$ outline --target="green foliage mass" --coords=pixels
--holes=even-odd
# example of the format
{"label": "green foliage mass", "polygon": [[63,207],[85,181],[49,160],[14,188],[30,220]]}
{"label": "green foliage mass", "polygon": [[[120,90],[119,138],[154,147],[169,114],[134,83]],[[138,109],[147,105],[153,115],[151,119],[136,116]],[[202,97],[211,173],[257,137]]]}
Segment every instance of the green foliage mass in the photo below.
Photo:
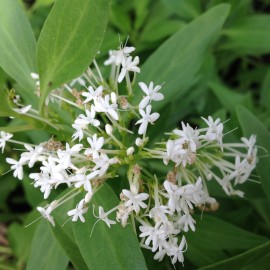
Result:
{"label": "green foliage mass", "polygon": [[[81,75],[94,58],[100,61],[106,60],[108,49],[116,49],[119,45],[119,39],[128,41],[136,50],[143,62],[139,79],[145,82],[165,83],[165,102],[158,104],[155,110],[160,112],[163,124],[158,130],[151,129],[152,137],[158,140],[161,132],[168,131],[184,120],[200,126],[200,116],[215,115],[224,121],[229,119],[227,131],[238,128],[227,135],[228,140],[256,133],[260,159],[255,174],[256,182],[250,182],[245,188],[246,200],[228,198],[218,192],[217,186],[210,186],[210,191],[220,203],[220,207],[215,213],[204,212],[195,233],[188,233],[189,248],[186,257],[185,266],[176,264],[176,269],[256,269],[269,270],[270,252],[270,183],[269,179],[270,167],[270,68],[269,64],[270,46],[270,3],[266,0],[257,1],[245,0],[211,0],[207,1],[185,0],[111,0],[72,0],[40,0],[32,1],[0,0],[0,88],[1,94],[0,117],[0,130],[17,133],[18,138],[35,143],[61,131],[60,140],[70,136],[71,129],[61,123],[70,121],[65,113],[53,108],[60,120],[56,123],[44,122],[16,114],[11,108],[10,97],[13,88],[45,116],[44,103],[50,90]],[[90,222],[61,225],[65,222],[64,208],[57,209],[56,227],[52,228],[44,221],[39,221],[27,228],[23,227],[37,218],[35,207],[43,200],[28,183],[21,184],[7,174],[0,178],[0,224],[8,233],[0,233],[0,237],[8,240],[8,244],[0,246],[0,269],[55,269],[59,270],[72,269],[174,269],[167,259],[157,264],[150,252],[141,252],[137,237],[128,225],[123,231],[119,225],[110,230],[103,224],[97,224],[95,234],[90,238],[91,230],[94,225],[91,212],[86,218]],[[117,198],[110,186],[105,186],[94,196],[94,201],[110,208],[111,201],[117,202]],[[35,87],[30,72],[39,72],[41,81],[40,98],[34,93]],[[0,174],[8,170],[2,154],[0,160]],[[11,124],[6,116],[20,117]],[[7,157],[15,154],[11,148],[7,148]]]}

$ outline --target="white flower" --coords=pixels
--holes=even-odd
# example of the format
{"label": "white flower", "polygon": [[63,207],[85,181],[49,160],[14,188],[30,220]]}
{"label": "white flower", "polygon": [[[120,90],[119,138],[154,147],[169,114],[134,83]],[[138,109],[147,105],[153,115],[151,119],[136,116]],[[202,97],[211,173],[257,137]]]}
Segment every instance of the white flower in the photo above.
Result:
{"label": "white flower", "polygon": [[[43,166],[40,167],[41,171],[46,174],[46,173],[50,175],[50,182],[51,186],[53,184],[57,187],[59,184],[64,183],[68,184],[70,187],[69,178],[66,172],[59,162],[60,162],[60,160],[51,156],[49,156],[48,161],[43,161],[42,164]],[[58,164],[55,163],[58,162]]]}
{"label": "white flower", "polygon": [[33,167],[36,161],[38,161],[43,152],[43,148],[42,145],[40,145],[33,147],[29,145],[25,144],[24,147],[30,152],[25,152],[21,154],[21,157],[25,158],[25,160],[29,160],[29,161],[28,165],[30,169],[31,168]]}
{"label": "white flower", "polygon": [[167,194],[163,195],[169,199],[167,204],[171,212],[180,211],[181,209],[179,205],[179,201],[178,186],[175,185],[167,180],[165,180],[163,186],[164,184],[165,191],[166,189],[166,193]]}
{"label": "white flower", "polygon": [[14,170],[13,175],[13,176],[19,178],[17,179],[22,180],[23,178],[23,165],[25,165],[27,161],[27,159],[26,159],[22,157],[21,157],[19,161],[17,161],[11,158],[6,158],[6,162],[12,165],[11,168],[11,170]]}
{"label": "white flower", "polygon": [[162,93],[158,93],[158,92],[161,88],[161,86],[159,85],[154,86],[153,82],[151,81],[148,88],[147,85],[145,83],[141,82],[139,84],[140,87],[146,95],[141,101],[139,105],[139,108],[143,109],[144,108],[152,101],[159,101],[164,99],[164,95]]}
{"label": "white flower", "polygon": [[125,57],[130,56],[128,55],[136,49],[133,47],[125,47],[116,51],[117,50],[110,50],[109,53],[109,59],[107,59],[104,63],[105,65],[116,64],[114,65],[119,66],[122,62]]}
{"label": "white flower", "polygon": [[121,222],[121,224],[124,228],[127,224],[127,222],[130,214],[133,210],[133,208],[131,207],[127,207],[122,203],[118,206],[118,210],[116,216],[116,220],[119,222]]}
{"label": "white flower", "polygon": [[172,215],[172,213],[169,209],[168,206],[162,205],[155,205],[150,211],[149,213],[149,217],[155,220],[155,222],[163,221],[162,222],[164,223],[168,221],[167,214],[170,215]]}
{"label": "white flower", "polygon": [[13,134],[4,132],[5,131],[1,131],[0,134],[0,148],[2,148],[2,152],[3,154],[6,143],[9,139],[13,137]]}
{"label": "white flower", "polygon": [[193,209],[193,205],[191,204],[197,205],[205,203],[209,201],[210,203],[211,199],[208,195],[207,195],[203,189],[201,176],[200,178],[199,176],[195,184],[189,184],[179,187],[177,193],[179,197],[179,205],[185,214],[189,213],[189,209]]}
{"label": "white flower", "polygon": [[208,120],[202,117],[202,118],[206,123],[209,126],[205,135],[205,139],[208,141],[217,141],[220,145],[222,149],[223,128],[223,124],[220,119],[221,118],[218,118],[214,121],[212,117],[210,116],[208,116]]}
{"label": "white flower", "polygon": [[181,216],[180,217],[177,222],[181,227],[182,227],[183,231],[187,232],[189,229],[189,228],[193,231],[195,231],[195,227],[194,225],[196,222],[189,213],[187,213]]}
{"label": "white flower", "polygon": [[145,245],[150,246],[151,241],[152,243],[152,248],[151,248],[153,252],[156,251],[163,239],[164,241],[165,239],[164,235],[165,231],[161,229],[160,228],[161,222],[159,222],[153,227],[152,225],[145,223],[141,226],[139,226],[141,233],[139,236],[143,238],[144,237],[146,237],[145,242],[144,240]]}
{"label": "white flower", "polygon": [[102,206],[99,206],[99,214],[98,218],[106,223],[109,228],[110,228],[111,225],[116,224],[116,222],[112,220],[109,219],[108,216],[110,213],[110,211],[106,212],[105,214],[104,209]]}
{"label": "white flower", "polygon": [[92,155],[93,158],[99,158],[99,152],[101,149],[104,143],[104,138],[102,137],[98,138],[97,135],[98,134],[94,134],[92,138],[88,137],[87,140],[91,147],[86,149],[84,153],[86,155]]}
{"label": "white flower", "polygon": [[126,58],[123,58],[122,63],[122,68],[120,73],[118,77],[118,83],[121,83],[125,76],[126,76],[127,72],[131,71],[133,72],[140,73],[140,68],[136,66],[139,64],[139,58],[137,55],[132,61],[132,57],[130,56]]}
{"label": "white flower", "polygon": [[99,175],[100,177],[104,175],[108,169],[111,164],[114,164],[118,162],[118,159],[116,158],[112,158],[110,159],[105,153],[101,153],[98,158],[94,158],[93,161],[96,165],[93,169],[93,171],[100,169],[99,170]]}
{"label": "white flower", "polygon": [[136,125],[139,124],[140,124],[139,131],[137,132],[141,135],[146,133],[148,124],[149,123],[153,124],[159,117],[160,116],[159,113],[151,113],[152,106],[151,105],[147,105],[145,112],[143,109],[139,109],[140,115],[141,113],[142,118],[135,123]]}
{"label": "white flower", "polygon": [[103,86],[99,86],[95,91],[94,88],[91,86],[89,86],[88,89],[89,92],[84,92],[83,91],[82,96],[86,97],[85,101],[82,103],[84,104],[92,100],[94,100],[94,101],[101,97],[101,95],[104,89]]}
{"label": "white flower", "polygon": [[85,109],[86,115],[82,114],[80,114],[77,118],[74,123],[75,124],[82,127],[82,129],[86,129],[88,124],[90,124],[96,127],[100,125],[100,121],[95,119],[95,115],[96,113],[93,105],[91,106],[91,110],[90,112],[87,108],[86,111]]}
{"label": "white flower", "polygon": [[88,126],[84,126],[76,124],[72,124],[72,127],[77,131],[73,133],[72,138],[73,141],[77,139],[79,139],[80,142],[83,139],[84,135],[83,129],[86,129],[87,127]]}
{"label": "white flower", "polygon": [[[116,96],[117,95],[113,92],[112,91],[111,96],[107,95],[106,94],[103,100],[103,98],[99,98],[96,102],[95,100],[95,110],[98,112],[103,112],[108,114],[114,119],[118,122],[119,118],[117,111],[116,111],[118,107]],[[110,105],[110,98],[112,102]]]}
{"label": "white flower", "polygon": [[248,153],[247,154],[248,158],[252,157],[254,152],[256,141],[256,135],[251,135],[249,139],[248,139],[244,137],[241,138],[241,140],[248,149]]}
{"label": "white flower", "polygon": [[44,199],[47,199],[49,196],[52,189],[52,185],[50,183],[50,175],[46,173],[32,173],[28,176],[32,179],[34,179],[34,186],[35,188],[40,187],[41,192],[44,193]]}
{"label": "white flower", "polygon": [[182,124],[182,130],[174,130],[174,133],[180,137],[177,141],[177,143],[182,144],[188,144],[189,149],[193,152],[196,152],[197,146],[198,144],[199,146],[199,140],[198,135],[199,137],[199,131],[196,130],[189,126],[189,124],[185,125],[183,121]]}
{"label": "white flower", "polygon": [[128,199],[125,203],[125,205],[126,207],[133,206],[135,212],[138,213],[139,213],[140,209],[140,207],[142,208],[146,208],[147,206],[143,201],[148,199],[150,194],[144,193],[135,194],[128,190],[124,189],[122,192],[127,198]]}
{"label": "white flower", "polygon": [[55,225],[55,223],[53,217],[52,218],[51,213],[53,209],[53,208],[50,204],[47,208],[39,207],[37,207],[37,209],[41,214],[43,217],[44,218],[48,220],[54,227]]}
{"label": "white flower", "polygon": [[82,185],[84,188],[84,190],[91,194],[93,193],[92,191],[92,187],[90,181],[92,179],[99,174],[99,170],[94,171],[87,175],[86,175],[84,171],[85,168],[81,168],[79,171],[79,173],[77,173],[72,177],[71,181],[74,182],[75,182],[75,186],[76,188],[80,188]]}
{"label": "white flower", "polygon": [[32,105],[28,105],[19,109],[16,108],[12,110],[14,110],[14,111],[20,114],[26,114],[32,107]]}
{"label": "white flower", "polygon": [[185,250],[183,252],[183,250],[187,243],[186,242],[185,236],[182,236],[182,239],[178,247],[177,242],[178,240],[175,236],[172,240],[170,244],[171,244],[168,252],[167,253],[171,258],[172,256],[171,262],[172,260],[172,264],[174,264],[178,261],[177,260],[182,263],[184,262],[184,258],[183,253]]}
{"label": "white flower", "polygon": [[167,165],[168,165],[169,160],[171,160],[176,163],[176,167],[177,166],[181,163],[183,159],[183,155],[186,154],[187,150],[183,149],[181,144],[177,143],[177,141],[173,140],[168,140],[166,144],[166,153],[164,153],[163,160],[164,164]]}
{"label": "white flower", "polygon": [[59,162],[63,169],[67,169],[69,167],[73,169],[77,169],[76,168],[72,163],[71,160],[71,156],[76,155],[83,147],[83,145],[81,144],[75,144],[74,146],[70,147],[70,146],[67,142],[66,144],[66,149],[64,150],[59,149],[57,152],[59,159],[60,162]]}
{"label": "white flower", "polygon": [[84,215],[87,211],[88,209],[89,208],[85,206],[85,202],[83,198],[77,205],[75,209],[68,211],[67,214],[69,216],[73,216],[72,219],[73,222],[76,222],[79,218],[80,220],[80,221],[84,223],[85,222],[85,218],[83,217],[83,213]]}

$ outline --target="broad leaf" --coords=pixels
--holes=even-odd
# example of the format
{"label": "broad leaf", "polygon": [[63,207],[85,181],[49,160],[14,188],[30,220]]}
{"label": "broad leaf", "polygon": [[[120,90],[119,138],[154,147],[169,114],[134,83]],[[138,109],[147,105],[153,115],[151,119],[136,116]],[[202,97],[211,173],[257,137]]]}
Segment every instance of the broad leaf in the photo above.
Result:
{"label": "broad leaf", "polygon": [[[75,240],[74,235],[72,228],[72,220],[66,221],[70,218],[67,216],[67,212],[75,207],[74,199],[71,199],[56,209],[55,208],[54,214],[56,226],[52,228],[52,231],[55,237],[65,252],[76,269],[85,270],[89,269],[88,268],[81,254],[77,244]],[[61,198],[62,196],[64,194],[61,194]]]}
{"label": "broad leaf", "polygon": [[78,1],[70,0],[57,0],[54,5],[44,25],[39,38],[37,48],[37,56],[41,87],[40,108],[42,110],[47,95],[51,89],[55,88],[64,83],[81,75],[91,62],[97,53],[102,41],[105,31],[108,19],[110,0],[82,0]]}
{"label": "broad leaf", "polygon": [[[207,50],[217,37],[228,14],[229,10],[229,6],[225,4],[222,4],[213,8],[186,26],[182,27],[180,31],[175,34],[158,48],[148,59],[142,67],[140,75],[138,77],[138,81],[142,81],[148,84],[151,80],[156,84],[160,84],[165,83],[162,88],[165,98],[162,102],[156,102],[152,104],[155,110],[160,109],[164,104],[176,99],[185,94],[189,88],[195,81],[195,76],[203,63],[204,57]],[[143,94],[141,90],[138,89],[136,94],[135,101],[138,103]]]}
{"label": "broad leaf", "polygon": [[29,22],[17,0],[0,0],[0,65],[5,71],[7,73],[16,80],[23,89],[20,94],[28,99],[34,99],[34,91],[36,88],[34,80],[31,78],[30,73],[36,71],[36,42]]}
{"label": "broad leaf", "polygon": [[268,242],[264,244],[256,247],[248,251],[241,254],[217,263],[210,265],[206,267],[200,268],[200,270],[226,270],[228,269],[233,270],[237,270],[241,269],[250,270],[256,269],[257,270],[262,270],[269,269],[270,253],[270,242]]}
{"label": "broad leaf", "polygon": [[[119,270],[123,269],[142,270],[147,269],[136,235],[133,231],[131,225],[128,225],[124,228],[118,223],[109,228],[102,220],[98,221],[94,227],[94,225],[97,220],[93,215],[90,208],[86,215],[86,223],[77,222],[73,224],[74,235],[80,250],[87,264],[89,269],[94,269],[105,270],[109,269],[113,270],[115,269]],[[113,191],[108,185],[104,184],[102,188],[95,194],[92,200],[93,203],[96,207],[96,211],[98,211],[98,206],[102,206],[106,212],[118,205],[119,201]],[[108,217],[115,220],[115,213],[112,214]]]}
{"label": "broad leaf", "polygon": [[257,143],[256,143],[259,147],[258,151],[259,161],[256,166],[256,169],[260,177],[260,181],[265,192],[270,199],[270,189],[269,172],[270,156],[269,158],[270,148],[270,134],[264,125],[260,121],[258,118],[245,108],[240,105],[237,109],[237,115],[242,129],[245,137],[248,137],[254,133],[257,137]]}
{"label": "broad leaf", "polygon": [[246,16],[239,20],[234,24],[228,28],[223,32],[227,39],[222,43],[221,48],[228,50],[232,50],[240,55],[248,54],[252,54],[256,55],[270,52],[270,30],[269,26],[270,22],[270,15],[254,15],[252,16]]}
{"label": "broad leaf", "polygon": [[26,270],[65,270],[68,263],[68,259],[63,250],[54,237],[49,226],[48,221],[42,220],[39,225],[35,233],[31,247],[31,251],[27,265]]}
{"label": "broad leaf", "polygon": [[204,266],[202,265],[213,263],[227,257],[227,253],[225,251],[235,252],[252,248],[268,241],[267,237],[260,236],[244,230],[236,226],[217,218],[207,215],[204,215],[201,221],[199,215],[196,220],[197,220],[196,232],[189,232],[187,235],[187,240],[189,248],[186,255],[188,259],[198,266]]}

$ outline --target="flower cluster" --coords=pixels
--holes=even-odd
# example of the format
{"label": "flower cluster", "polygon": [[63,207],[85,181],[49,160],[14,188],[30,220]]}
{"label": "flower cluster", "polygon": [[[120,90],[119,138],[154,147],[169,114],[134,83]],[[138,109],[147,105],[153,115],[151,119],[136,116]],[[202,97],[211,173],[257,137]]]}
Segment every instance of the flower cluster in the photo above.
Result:
{"label": "flower cluster", "polygon": [[[211,116],[202,119],[205,127],[195,128],[182,121],[182,127],[166,134],[167,138],[157,144],[153,149],[146,146],[151,139],[147,135],[150,126],[157,122],[160,114],[152,111],[152,105],[163,100],[165,96],[161,93],[162,85],[156,85],[152,82],[140,82],[136,85],[136,73],[140,72],[138,56],[132,58],[131,53],[135,51],[135,47],[123,47],[109,52],[109,59],[104,63],[111,66],[110,78],[105,80],[96,62],[79,78],[52,91],[47,98],[46,105],[64,104],[77,112],[72,124],[72,132],[64,143],[54,138],[36,145],[20,142],[12,139],[12,134],[1,131],[0,138],[0,147],[4,150],[7,142],[23,145],[25,149],[18,160],[7,158],[14,176],[21,180],[24,178],[25,166],[29,167],[30,174],[34,187],[39,188],[44,195],[44,199],[48,199],[52,190],[61,185],[66,185],[69,190],[63,197],[37,209],[45,219],[54,225],[53,210],[80,193],[84,195],[74,209],[70,209],[67,214],[73,222],[80,221],[85,223],[85,216],[91,203],[91,198],[108,179],[116,178],[120,168],[128,168],[126,172],[126,188],[119,194],[120,202],[107,212],[100,205],[97,218],[103,221],[110,227],[118,222],[124,227],[130,222],[138,229],[142,247],[152,250],[155,259],[162,260],[165,255],[170,256],[173,264],[184,261],[183,253],[187,248],[185,233],[190,230],[195,231],[195,220],[192,214],[198,209],[207,206],[213,209],[217,206],[216,200],[210,196],[207,190],[207,181],[217,181],[228,195],[245,195],[235,187],[247,181],[257,161],[256,135],[244,139],[239,143],[223,143],[223,124],[219,118],[214,120]],[[29,105],[25,106],[20,103],[20,99],[17,95],[13,105],[15,111],[37,119],[37,112]],[[160,160],[161,167],[166,167],[167,173],[152,170],[146,165],[156,159]],[[32,72],[32,76],[36,82],[39,93],[39,75]],[[143,96],[138,104],[134,104],[134,94]],[[45,123],[58,129],[57,124],[43,119]],[[108,218],[114,211],[116,215],[116,220]],[[38,172],[33,171],[34,166],[39,168]]]}

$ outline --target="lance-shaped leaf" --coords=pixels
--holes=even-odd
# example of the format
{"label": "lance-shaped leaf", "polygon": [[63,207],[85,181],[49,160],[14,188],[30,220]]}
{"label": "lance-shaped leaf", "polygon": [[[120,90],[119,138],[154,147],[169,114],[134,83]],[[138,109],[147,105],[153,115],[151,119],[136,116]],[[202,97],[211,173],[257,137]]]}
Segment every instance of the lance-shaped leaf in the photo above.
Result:
{"label": "lance-shaped leaf", "polygon": [[[229,11],[229,6],[224,3],[213,8],[202,15],[180,30],[158,48],[149,58],[141,68],[141,72],[138,77],[138,81],[142,81],[148,84],[151,80],[158,84],[165,83],[162,89],[165,99],[161,102],[157,102],[153,103],[153,109],[160,109],[167,103],[185,94],[189,88],[196,80],[196,74],[203,63],[204,58],[207,50],[218,36]],[[143,94],[141,90],[137,90],[136,94],[135,101],[138,104]]]}
{"label": "lance-shaped leaf", "polygon": [[234,270],[243,269],[250,270],[254,269],[259,270],[264,270],[269,268],[270,254],[270,242],[266,242],[268,243],[263,244],[252,249],[239,255],[233,257],[205,267],[199,269],[202,270],[217,270],[215,269],[224,270],[228,270],[226,269]]}
{"label": "lance-shaped leaf", "polygon": [[44,25],[39,38],[37,48],[37,58],[40,77],[41,88],[40,109],[42,112],[45,99],[50,90],[68,81],[80,76],[91,62],[98,51],[104,36],[109,14],[109,0],[82,0],[78,1],[72,0],[57,0],[54,5]]}
{"label": "lance-shaped leaf", "polygon": [[47,221],[42,220],[37,229],[35,233],[31,247],[31,250],[26,269],[29,270],[37,270],[35,269],[44,270],[65,270],[68,263],[68,259],[63,250],[54,237],[50,229]]}
{"label": "lance-shaped leaf", "polygon": [[36,42],[29,22],[26,15],[17,0],[1,0],[0,3],[0,65],[4,70],[8,74],[17,81],[22,88],[21,95],[31,101],[34,99],[35,83],[31,77],[30,73],[36,71]]}
{"label": "lance-shaped leaf", "polygon": [[[97,222],[97,220],[93,215],[90,208],[86,215],[85,213],[86,222],[82,223],[79,221],[73,224],[73,229],[76,241],[87,265],[88,265],[89,269],[96,269],[103,270],[111,269],[124,270],[128,269],[137,270],[142,270],[147,269],[137,238],[130,224],[124,228],[118,223],[109,227],[101,220]],[[108,185],[104,184],[102,188],[95,194],[91,202],[96,206],[96,211],[98,211],[97,206],[102,206],[107,211],[118,205],[119,201],[113,191]],[[107,218],[115,220],[115,213],[111,213]]]}
{"label": "lance-shaped leaf", "polygon": [[248,137],[254,133],[257,137],[257,143],[256,143],[259,147],[258,151],[259,161],[257,165],[256,164],[256,169],[260,177],[260,181],[264,190],[270,200],[270,189],[269,172],[270,156],[269,158],[270,148],[270,134],[267,129],[259,119],[248,110],[240,105],[237,109],[237,113],[238,119],[244,134],[244,136]]}

